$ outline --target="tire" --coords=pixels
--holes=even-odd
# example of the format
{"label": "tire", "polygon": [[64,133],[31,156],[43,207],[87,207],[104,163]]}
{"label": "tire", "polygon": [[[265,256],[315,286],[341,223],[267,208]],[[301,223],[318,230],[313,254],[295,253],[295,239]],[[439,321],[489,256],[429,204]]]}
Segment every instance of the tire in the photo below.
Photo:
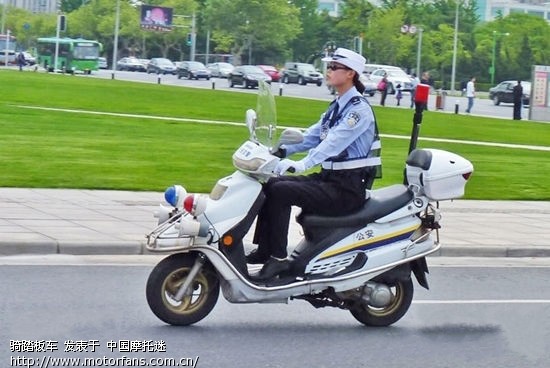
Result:
{"label": "tire", "polygon": [[217,302],[220,287],[217,274],[210,262],[206,261],[193,282],[193,296],[187,296],[179,303],[172,298],[184,281],[195,262],[197,253],[176,253],[162,260],[152,271],[147,281],[146,292],[147,301],[150,308],[157,317],[168,324],[182,326],[193,324],[205,318],[211,311]]}
{"label": "tire", "polygon": [[322,82],[320,80],[318,83],[317,81],[317,86],[320,86],[318,87],[322,86]]}
{"label": "tire", "polygon": [[362,305],[350,310],[355,319],[367,326],[381,327],[388,326],[396,322],[403,317],[408,310],[412,302],[414,291],[412,278],[405,281],[397,281],[391,288],[393,295],[392,300],[388,306],[381,308],[376,308],[366,305]]}
{"label": "tire", "polygon": [[192,80],[194,78],[192,73],[190,71],[187,76],[188,80]]}
{"label": "tire", "polygon": [[302,76],[299,76],[298,79],[298,81],[297,81],[299,85],[305,85],[307,84]]}
{"label": "tire", "polygon": [[285,84],[289,84],[289,79],[287,75],[286,74],[283,78],[283,83]]}
{"label": "tire", "polygon": [[498,106],[500,103],[500,99],[499,101],[498,95],[495,95],[492,100],[493,100],[493,104],[496,106]]}

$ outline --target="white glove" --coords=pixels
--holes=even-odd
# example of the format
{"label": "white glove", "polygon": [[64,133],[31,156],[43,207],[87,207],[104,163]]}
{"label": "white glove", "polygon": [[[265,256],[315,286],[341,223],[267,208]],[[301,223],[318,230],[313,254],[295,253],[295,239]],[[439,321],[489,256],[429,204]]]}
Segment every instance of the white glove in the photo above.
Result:
{"label": "white glove", "polygon": [[305,165],[302,161],[295,161],[288,159],[282,159],[277,165],[274,170],[274,173],[278,175],[282,175],[290,169],[293,169],[292,172],[297,173],[301,173],[305,171],[306,170]]}

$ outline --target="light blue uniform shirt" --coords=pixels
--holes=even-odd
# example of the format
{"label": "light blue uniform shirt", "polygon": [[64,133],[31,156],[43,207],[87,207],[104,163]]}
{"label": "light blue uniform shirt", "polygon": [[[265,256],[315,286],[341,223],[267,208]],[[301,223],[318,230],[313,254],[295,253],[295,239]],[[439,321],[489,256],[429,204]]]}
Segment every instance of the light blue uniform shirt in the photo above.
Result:
{"label": "light blue uniform shirt", "polygon": [[308,154],[303,160],[305,164],[305,168],[308,169],[342,153],[343,151],[347,150],[347,156],[345,160],[350,160],[368,157],[370,149],[375,138],[375,119],[374,114],[370,105],[361,99],[358,103],[348,103],[353,97],[361,95],[354,86],[336,100],[339,106],[339,118],[335,123],[328,131],[325,138],[321,139],[323,119],[327,113],[331,113],[332,109],[327,110],[316,123],[305,131],[303,142],[298,144],[285,146],[288,156],[294,153],[309,150]]}

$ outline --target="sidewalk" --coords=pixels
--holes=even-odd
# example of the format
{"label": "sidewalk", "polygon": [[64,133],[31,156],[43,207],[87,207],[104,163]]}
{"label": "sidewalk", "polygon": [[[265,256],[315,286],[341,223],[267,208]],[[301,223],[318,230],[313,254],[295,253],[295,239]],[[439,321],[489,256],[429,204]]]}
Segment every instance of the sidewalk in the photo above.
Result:
{"label": "sidewalk", "polygon": [[[0,188],[0,256],[20,254],[126,254],[145,254],[145,235],[157,225],[153,213],[163,200],[163,193],[91,190],[71,190]],[[446,256],[497,257],[550,257],[550,202],[520,201],[480,201],[458,200],[441,203],[442,215],[440,238],[443,247],[437,255]],[[292,224],[288,242],[295,245],[300,237],[300,226]]]}

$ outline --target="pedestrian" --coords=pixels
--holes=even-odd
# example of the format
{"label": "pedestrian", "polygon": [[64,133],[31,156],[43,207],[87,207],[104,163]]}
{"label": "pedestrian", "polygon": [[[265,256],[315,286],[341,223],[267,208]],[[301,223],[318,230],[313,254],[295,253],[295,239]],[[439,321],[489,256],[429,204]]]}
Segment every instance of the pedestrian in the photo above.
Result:
{"label": "pedestrian", "polygon": [[466,96],[468,100],[468,106],[466,110],[465,111],[466,113],[470,113],[474,103],[475,93],[475,84],[476,78],[472,75],[466,86]]}
{"label": "pedestrian", "polygon": [[19,67],[19,71],[22,71],[24,66],[25,66],[26,61],[23,52],[19,52],[19,54],[17,56],[17,63]]}
{"label": "pedestrian", "polygon": [[381,81],[378,84],[377,89],[380,91],[381,95],[380,105],[383,106],[385,106],[385,102],[388,91],[388,84],[387,73],[384,73],[384,74]]}
{"label": "pedestrian", "polygon": [[412,74],[411,83],[411,89],[410,94],[411,98],[410,103],[410,107],[413,108],[415,103],[416,88],[420,82],[416,74],[414,73]]}
{"label": "pedestrian", "polygon": [[[419,83],[430,86],[430,90],[431,92],[431,87],[430,82],[431,84],[431,78],[429,72],[425,71],[427,72],[423,72]],[[428,110],[428,102],[424,103],[422,110]]]}
{"label": "pedestrian", "polygon": [[400,102],[402,98],[402,88],[401,84],[398,84],[396,87],[396,96],[397,106],[400,106]]}
{"label": "pedestrian", "polygon": [[[298,161],[283,159],[277,165],[274,171],[278,176],[270,178],[263,186],[265,201],[259,212],[253,241],[259,247],[246,256],[247,263],[255,264],[265,263],[260,272],[251,276],[254,280],[263,281],[271,279],[288,269],[287,243],[291,206],[299,206],[303,213],[311,213],[328,216],[340,216],[357,210],[364,205],[366,189],[371,188],[375,177],[380,177],[381,167],[380,151],[381,147],[374,113],[370,105],[363,96],[364,88],[359,79],[365,65],[365,58],[359,54],[345,48],[338,48],[333,55],[322,60],[328,62],[326,82],[337,90],[338,98],[331,103],[327,110],[318,121],[305,131],[303,141],[297,144],[285,145],[276,153],[279,157],[284,158],[298,152],[307,152],[306,156]],[[306,175],[282,175],[290,168],[296,173],[301,173],[317,165],[321,165],[321,171]]]}
{"label": "pedestrian", "polygon": [[516,120],[520,120],[522,119],[521,114],[522,105],[523,93],[523,88],[521,84],[521,80],[517,80],[517,85],[513,87],[513,101],[514,105],[513,112],[513,119]]}
{"label": "pedestrian", "polygon": [[463,80],[460,84],[461,94],[462,98],[465,94],[466,92],[467,81]]}

